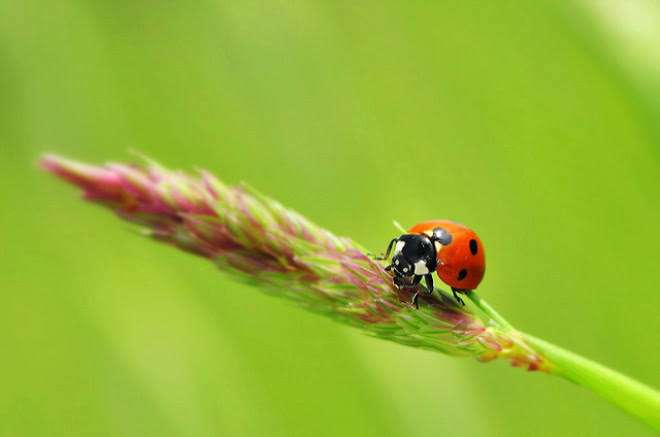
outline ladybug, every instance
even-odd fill
[[[384,269],[393,272],[394,284],[398,287],[416,287],[424,277],[428,293],[433,293],[433,271],[435,271],[440,279],[451,287],[454,297],[460,304],[465,305],[458,293],[466,293],[476,288],[483,278],[485,271],[485,256],[483,244],[475,232],[461,224],[446,220],[433,220],[420,223],[409,229],[408,233],[391,240],[382,259],[387,259],[394,248],[391,264]],[[412,298],[413,303],[417,307],[418,292]]]

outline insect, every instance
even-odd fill
[[[396,287],[416,287],[424,277],[428,293],[433,293],[433,271],[435,271],[440,279],[451,287],[454,297],[460,303],[465,305],[459,294],[468,292],[476,288],[483,278],[485,271],[485,256],[483,244],[475,232],[463,225],[447,220],[433,220],[420,223],[409,229],[408,233],[391,240],[384,256],[378,259],[388,259],[394,249],[391,264],[386,267],[386,271],[393,271],[393,279]],[[412,298],[413,304],[418,307],[418,290]]]

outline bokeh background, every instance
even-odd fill
[[[428,218],[452,218],[478,230],[487,247],[488,271],[480,292],[518,327],[610,365],[656,387],[660,385],[658,265],[660,233],[660,8],[652,1],[353,2],[337,1],[154,1],[0,1],[0,431],[1,436],[419,435],[512,436],[588,436],[651,435],[651,430],[594,395],[560,379],[509,368],[506,363],[481,364],[374,340],[228,279],[203,260],[145,240],[106,211],[81,203],[75,190],[38,171],[34,162],[44,150],[92,162],[134,159],[127,151],[135,148],[174,168],[209,168],[230,184],[244,180],[326,227],[378,251],[395,233],[392,218],[407,226]]]

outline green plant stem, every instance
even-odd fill
[[[591,390],[618,406],[630,414],[644,421],[656,429],[660,429],[660,393],[652,388],[640,382],[591,360],[525,333],[520,333],[527,344],[550,360],[555,366],[550,372]]]
[[[503,328],[509,330],[514,331],[523,339],[526,344],[548,360],[551,364],[550,373],[559,376],[593,391],[630,414],[642,420],[656,429],[660,429],[660,393],[654,389],[636,380],[577,354],[525,333],[518,331],[474,291],[467,295],[474,305]]]
[[[488,316],[497,323],[504,329],[514,330],[513,326],[505,319],[493,308],[474,291],[470,291],[467,296],[482,312]]]

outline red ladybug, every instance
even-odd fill
[[[464,304],[458,293],[465,293],[477,288],[485,273],[485,255],[483,245],[476,233],[463,225],[447,220],[432,220],[417,224],[409,229],[409,233],[391,240],[383,259],[387,259],[394,248],[391,264],[385,269],[394,272],[394,282],[398,287],[407,286],[416,286],[424,277],[429,294],[433,292],[433,283],[432,272],[435,270],[440,279],[451,287],[454,296],[459,303]],[[414,294],[413,302],[417,307],[417,293]]]

